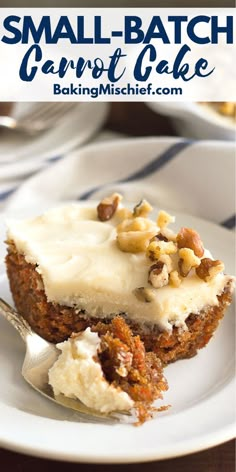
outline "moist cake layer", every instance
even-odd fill
[[[199,314],[206,306],[215,306],[219,304],[218,297],[233,278],[220,273],[208,281],[200,279],[192,269],[187,277],[183,278],[180,286],[176,287],[166,285],[160,288],[150,287],[151,293],[151,298],[141,300],[136,294],[136,288],[146,287],[150,265],[145,252],[134,253],[121,251],[116,244],[118,217],[114,216],[106,222],[98,219],[96,208],[90,208],[84,207],[79,204],[71,204],[67,206],[51,210],[39,217],[23,221],[12,220],[8,222],[8,240],[13,242],[17,251],[24,256],[26,262],[34,265],[35,269],[42,278],[44,288],[48,302],[70,307],[79,311],[84,310],[88,316],[96,318],[104,318],[124,312],[129,319],[139,323],[145,323],[157,325],[161,330],[170,331],[173,326],[185,327],[185,321],[189,314]],[[155,236],[159,230],[157,224],[150,221],[148,229],[149,239]],[[172,258],[173,269],[177,269],[178,257],[173,253]],[[212,257],[206,250],[203,257]]]
[[[89,326],[93,328],[98,322],[99,318],[94,318],[84,313],[80,313],[73,308],[53,303],[47,301],[45,294],[41,277],[35,270],[35,266],[26,262],[24,256],[17,253],[14,246],[10,246],[6,261],[11,290],[17,310],[29,323],[32,327],[34,331],[44,338],[51,342],[57,343],[67,339],[74,332],[81,332]],[[190,313],[186,321],[187,330],[180,330],[175,326],[171,332],[164,331],[160,331],[156,325],[149,327],[145,324],[140,325],[135,321],[125,318],[132,330],[134,334],[139,334],[145,345],[146,351],[154,351],[164,364],[175,361],[181,358],[191,357],[196,354],[197,350],[204,347],[208,342],[216,329],[220,320],[223,316],[226,309],[232,300],[233,283],[231,281],[225,288],[224,292],[218,297],[218,305],[206,308],[196,315]],[[104,320],[109,323],[109,319]]]

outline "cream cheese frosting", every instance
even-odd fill
[[[52,387],[55,395],[62,394],[70,398],[78,399],[88,407],[106,413],[121,410],[130,410],[134,403],[127,393],[107,382],[105,378],[100,364],[97,355],[100,344],[100,339],[97,333],[92,333],[89,327],[83,332],[78,334],[76,338],[70,338],[66,341],[56,345],[62,351],[57,360],[49,371],[49,383]]]
[[[144,253],[133,254],[119,250],[116,241],[117,233],[116,229],[117,221],[116,216],[106,222],[98,221],[96,208],[85,207],[78,203],[74,203],[66,206],[53,209],[38,217],[22,221],[12,220],[8,222],[8,239],[13,241],[18,251],[25,256],[26,261],[36,265],[36,271],[42,276],[47,300],[53,302],[83,310],[90,316],[102,318],[121,313],[125,313],[129,318],[142,323],[155,324],[161,329],[170,331],[174,325],[184,328],[186,319],[189,313],[197,314],[208,305],[218,305],[217,295],[221,294],[231,277],[220,273],[207,282],[197,277],[194,271],[184,278],[180,286],[176,288],[169,285],[156,289],[152,287],[153,297],[151,302],[139,301],[134,292],[137,287],[143,287],[147,286],[149,263]],[[205,251],[204,257],[211,257],[209,252]],[[172,262],[176,263],[174,255]]]

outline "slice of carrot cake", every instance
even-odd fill
[[[60,394],[70,398],[78,399],[88,407],[106,414],[115,411],[128,411],[133,409],[137,416],[139,425],[149,418],[155,410],[151,404],[156,400],[162,398],[162,392],[167,390],[167,383],[164,377],[162,363],[153,352],[146,353],[144,345],[139,336],[134,336],[131,330],[122,317],[117,316],[110,322],[105,324],[100,322],[92,328],[88,327],[85,331],[74,334],[67,340],[56,345],[62,352],[53,366],[49,371],[49,383],[53,388],[55,397]]]
[[[199,235],[194,229],[183,227],[176,234],[168,227],[175,219],[164,211],[159,211],[156,222],[148,217],[152,209],[147,201],[141,201],[132,211],[122,206],[120,194],[113,194],[98,205],[75,203],[53,209],[38,217],[22,221],[12,220],[8,222],[8,254],[6,258],[7,270],[11,289],[17,310],[26,318],[35,331],[48,340],[56,343],[66,340],[73,332],[78,333],[101,322],[108,327],[112,319],[118,315],[124,319],[135,335],[139,335],[147,351],[153,351],[165,365],[180,358],[190,357],[207,344],[231,300],[234,281],[233,277],[224,274],[224,264],[219,260],[215,260],[204,246]]]

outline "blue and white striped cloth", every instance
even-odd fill
[[[136,202],[142,198],[147,198],[153,205],[171,210],[194,215],[220,224],[230,229],[235,228],[235,154],[234,143],[227,142],[199,141],[193,141],[180,138],[141,138],[104,140],[102,135],[99,140],[70,154],[50,159],[42,170],[27,178],[7,183],[0,182],[0,207],[2,211],[16,215],[35,213],[60,202],[77,199],[77,200],[98,199],[114,191],[122,193],[127,201]]]

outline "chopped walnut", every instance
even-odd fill
[[[159,257],[159,261],[163,262],[167,267],[168,272],[169,274],[172,270],[173,272],[173,262],[170,256],[166,254],[164,254]]]
[[[173,270],[175,271],[170,272],[169,277],[169,281],[170,285],[176,288],[179,287],[182,282],[182,280],[177,270]]]
[[[151,259],[153,261],[155,261],[159,259],[161,255],[167,254],[168,255],[173,254],[177,252],[177,248],[175,244],[173,242],[169,241],[168,242],[162,241],[151,241],[147,248],[147,257]]]
[[[158,233],[154,236],[150,242],[157,241],[163,241],[168,242],[168,238],[165,236],[160,232]]]
[[[200,265],[196,268],[196,272],[197,276],[207,282],[214,278],[215,276],[224,270],[224,265],[222,261],[218,260],[213,260],[209,258],[203,258],[201,261]]]
[[[158,241],[163,241],[167,242],[169,241],[176,242],[177,235],[171,230],[167,228],[162,228],[162,231],[157,233],[153,239],[153,240]]]
[[[161,210],[158,215],[157,220],[157,225],[160,229],[164,228],[170,224],[175,222],[175,217],[174,217],[170,215],[166,212],[162,210]]]
[[[129,219],[131,219],[133,215],[132,211],[127,208],[124,207],[122,208],[117,209],[116,214],[116,215],[121,221]]]
[[[117,242],[119,249],[123,251],[124,252],[137,253],[141,252],[145,252],[148,246],[150,240],[153,236],[155,232],[149,231],[122,231],[117,234]]]
[[[134,218],[125,220],[118,225],[117,227],[117,231],[118,233],[123,231],[127,232],[132,231],[137,231],[142,232],[152,230],[156,227],[152,221],[142,217],[136,217]]]
[[[153,290],[147,287],[139,287],[134,290],[134,293],[138,300],[144,302],[149,303],[153,301],[155,297]]]
[[[194,230],[189,228],[182,227],[177,236],[177,244],[179,249],[184,248],[188,248],[193,250],[195,255],[198,257],[202,257],[204,253],[204,249],[203,244],[198,233]]]
[[[107,221],[111,219],[115,213],[117,209],[119,203],[122,199],[121,195],[117,193],[115,193],[110,196],[103,199],[97,207],[98,220],[103,221]]]
[[[176,242],[177,236],[177,234],[172,230],[166,227],[164,228],[162,228],[161,233],[163,236],[163,237],[167,238],[168,241]]]
[[[149,270],[148,281],[154,288],[160,288],[168,284],[169,278],[167,266],[161,261],[157,261],[156,263],[151,266]]]
[[[196,256],[195,255],[193,250],[188,248],[181,248],[179,251],[179,256],[180,258],[178,264],[179,269],[181,277],[185,277],[188,275],[192,268],[198,267],[200,263],[200,259]]]
[[[136,217],[142,217],[146,218],[148,215],[153,209],[151,205],[144,199],[143,199],[134,207],[133,212],[133,216]]]

